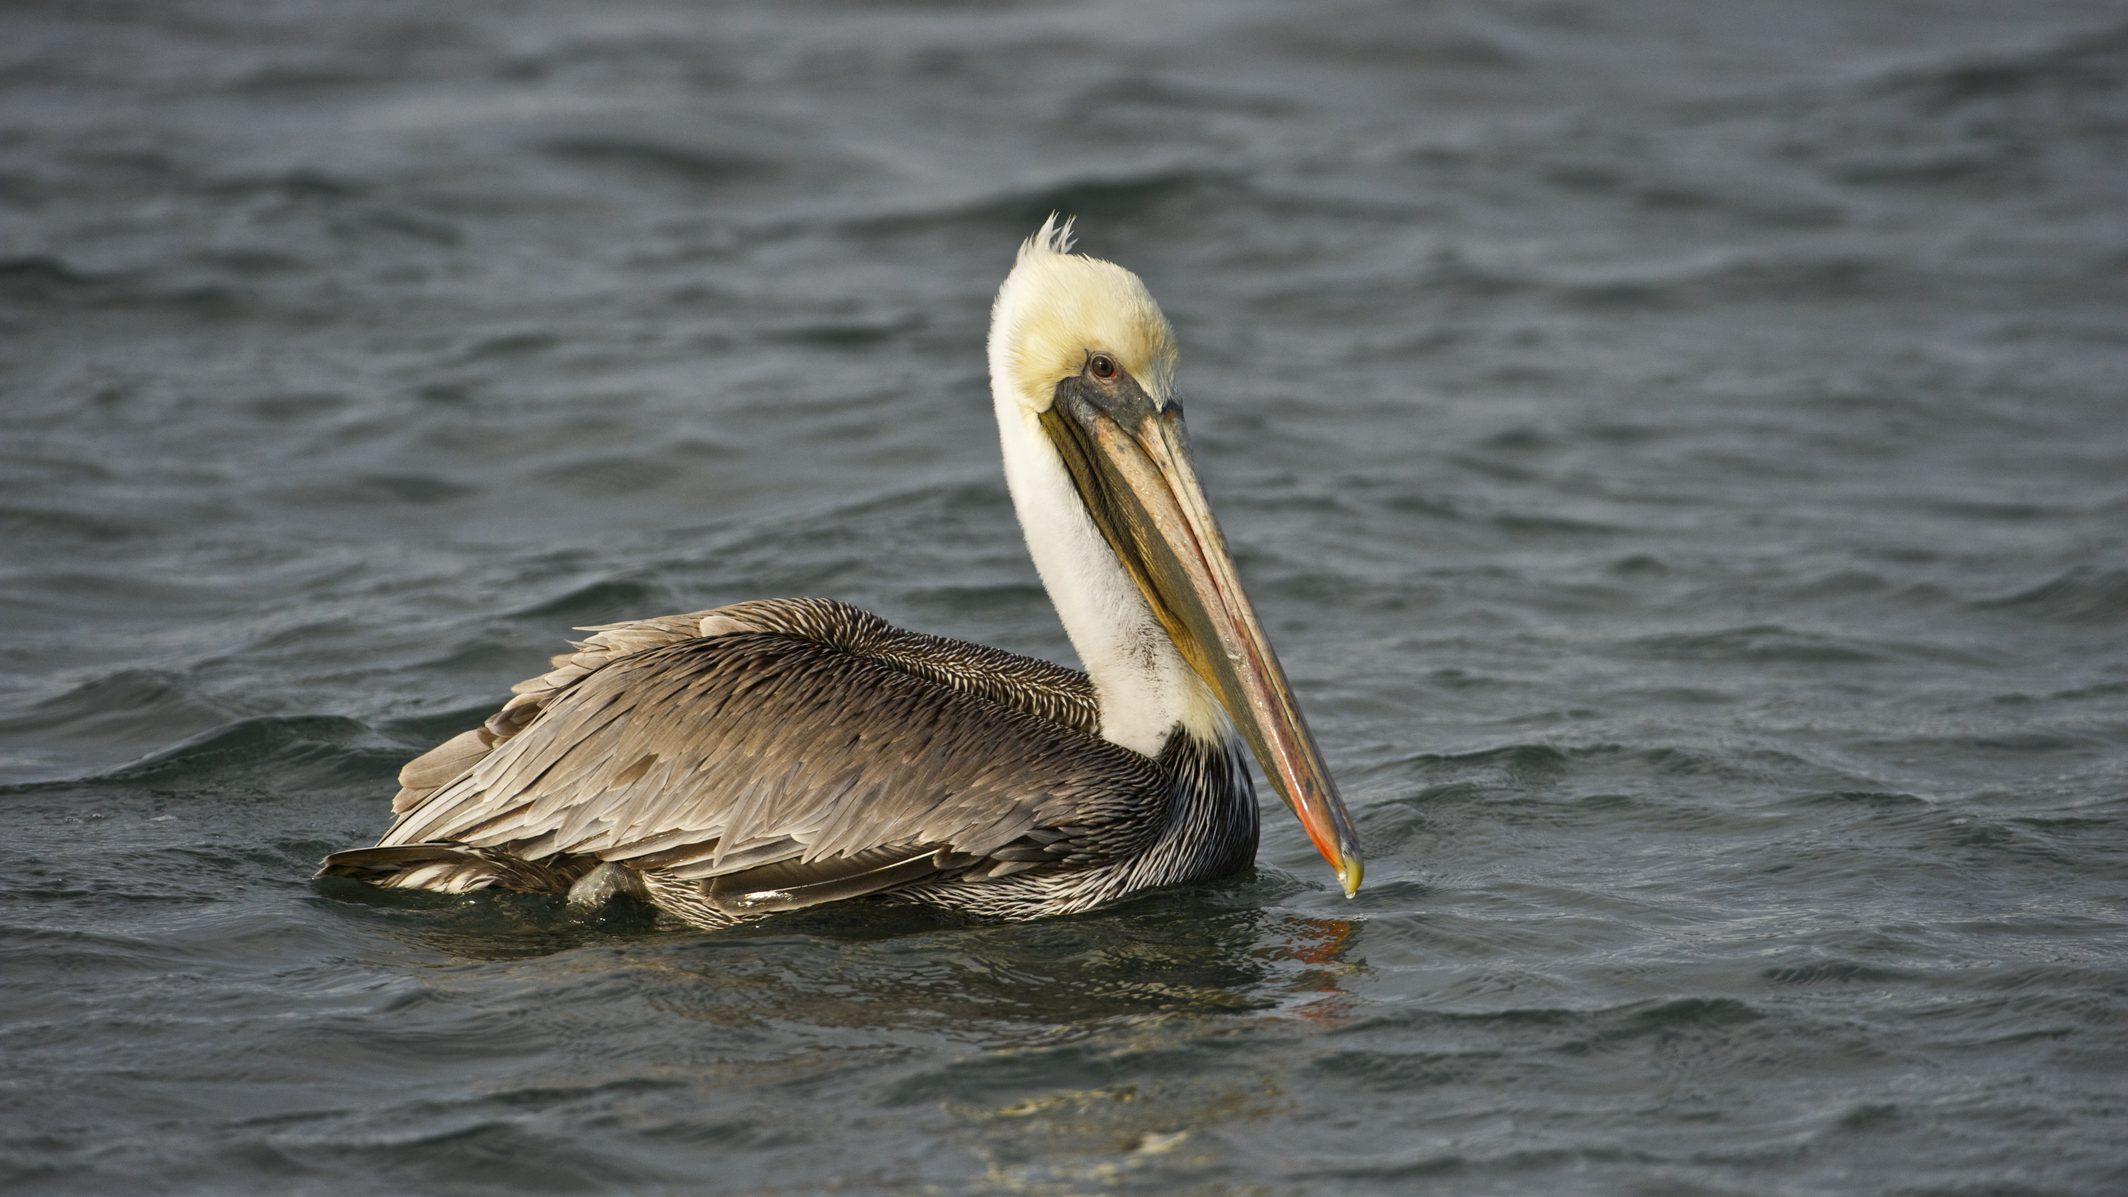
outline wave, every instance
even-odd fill
[[[2048,621],[2080,624],[2117,625],[2128,618],[2128,569],[2078,565],[2030,588],[1973,604],[1979,610],[2009,612]]]
[[[1880,646],[1865,645],[1850,638],[1796,630],[1780,624],[1751,624],[1700,631],[1665,633],[1636,638],[1623,646],[1633,655],[1663,660],[1715,662],[1790,663],[1802,665],[1861,664],[1885,660],[1891,654]]]
[[[729,148],[615,135],[581,135],[549,138],[539,144],[540,151],[562,162],[624,173],[637,178],[677,183],[693,188],[715,189],[736,185],[773,183],[786,173],[783,160],[769,155]]]
[[[226,723],[96,776],[90,780],[167,783],[188,778],[212,778],[225,785],[236,775],[265,776],[279,788],[295,788],[327,782],[385,783],[404,761],[404,750],[383,744],[367,724],[343,715],[295,715],[248,718]]]

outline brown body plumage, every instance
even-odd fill
[[[1133,890],[1232,872],[1253,856],[1259,821],[1245,766],[1226,746],[1177,741],[1153,759],[1098,738],[1098,709],[1086,674],[990,647],[902,631],[861,610],[824,599],[768,600],[599,628],[486,722],[407,764],[392,826],[376,847],[332,854],[319,872],[397,887],[462,892],[489,887],[599,899],[623,891],[700,926],[877,893],[1003,917],[1030,917],[1087,908]]]

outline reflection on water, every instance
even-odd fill
[[[320,888],[374,910],[378,929],[416,953],[456,964],[542,960],[544,969],[626,971],[645,1001],[682,1018],[736,1027],[796,1019],[828,1028],[923,1028],[1012,1047],[1065,1042],[1148,1015],[1181,1018],[1254,1011],[1323,1020],[1334,1014],[1342,980],[1365,968],[1354,952],[1359,924],[1240,905],[1263,885],[1245,878],[1199,894],[1170,892],[1093,914],[1026,924],[996,924],[882,902],[781,916],[707,935],[662,921],[646,906],[619,900],[591,918],[579,918],[555,899],[506,893],[453,896],[387,891],[329,880]]]
[[[1110,910],[1031,924],[986,924],[889,904],[771,919],[715,934],[650,926],[647,913],[617,904],[598,919],[576,922],[555,902],[510,895],[392,895],[369,903],[378,944],[394,943],[423,978],[423,1010],[477,1009],[441,1018],[442,1035],[488,1037],[478,1026],[496,1018],[494,1038],[548,1062],[519,1084],[538,1088],[575,1071],[579,1051],[595,1052],[604,1071],[634,1076],[639,1100],[672,1087],[788,1103],[796,1093],[862,1090],[862,1105],[934,1120],[934,1145],[957,1149],[988,1183],[1011,1192],[1077,1192],[1134,1178],[1165,1184],[1199,1175],[1216,1163],[1227,1135],[1247,1136],[1291,1105],[1280,1078],[1286,1066],[1256,1059],[1256,1048],[1343,1025],[1352,997],[1344,983],[1365,973],[1363,922],[1268,909],[1263,898],[1292,884],[1262,873],[1201,890],[1153,894]],[[434,1034],[409,1031],[398,1040],[407,1050],[434,1050]],[[539,1008],[507,1014],[525,1000]]]
[[[1216,1132],[1251,1134],[1267,1126],[1285,1107],[1275,1070],[1266,1068],[1236,1076],[1216,1074],[1151,1080],[1106,1088],[1049,1090],[997,1107],[951,1102],[946,1107],[957,1122],[948,1133],[951,1141],[983,1165],[985,1178],[1007,1193],[1072,1193],[1113,1186],[1128,1180],[1163,1186],[1203,1175],[1221,1162]]]
[[[1338,980],[1365,967],[1350,955],[1356,922],[1229,910],[1224,918],[1135,921],[1128,929],[1130,949],[1105,948],[1026,980],[1042,985],[1041,1008],[1052,1011],[1066,993],[1072,1021],[989,1038],[969,1054],[902,1090],[902,1100],[936,1102],[949,1116],[948,1138],[983,1164],[985,1178],[1007,1192],[1076,1192],[1130,1181],[1166,1185],[1201,1177],[1220,1162],[1225,1137],[1253,1135],[1290,1105],[1281,1077],[1285,1066],[1253,1058],[1252,1043],[1265,1037],[1290,1038],[1293,1019],[1318,1028],[1337,1024],[1348,999]]]

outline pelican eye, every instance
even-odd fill
[[[1097,379],[1104,381],[1111,381],[1117,377],[1119,370],[1113,358],[1108,355],[1096,353],[1090,356],[1087,367],[1089,372]]]

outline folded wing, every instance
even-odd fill
[[[994,878],[1032,870],[1096,867],[1140,851],[1160,830],[1170,782],[1150,760],[1091,735],[1092,694],[1082,675],[975,645],[900,632],[856,609],[814,600],[783,600],[613,626],[562,658],[484,726],[419,757],[404,770],[395,823],[375,848],[334,855],[323,871],[362,875],[383,850],[447,844],[472,859],[528,862],[514,875],[570,879],[603,862],[625,865],[645,877],[653,901],[734,915],[802,906],[929,881]],[[437,888],[476,888],[483,873],[436,868]]]

